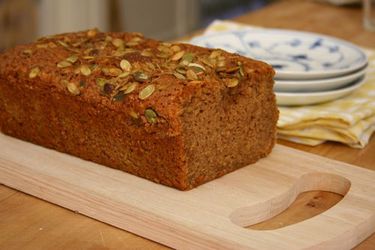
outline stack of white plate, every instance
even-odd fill
[[[228,51],[241,54],[245,56],[264,61],[272,65],[276,72],[275,79],[275,89],[278,105],[302,105],[315,104],[330,101],[344,96],[352,92],[361,86],[365,80],[367,64],[368,60],[366,54],[358,47],[348,42],[335,38],[319,34],[277,29],[245,29],[245,30],[222,32],[215,33],[194,38],[191,43],[202,46],[212,48],[221,48]]]

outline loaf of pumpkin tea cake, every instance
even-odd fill
[[[275,142],[276,124],[278,112],[273,91],[273,80],[274,72],[270,66],[264,63],[220,50],[208,49],[181,43],[172,44],[148,39],[137,33],[103,33],[96,30],[91,30],[83,32],[70,33],[41,38],[35,43],[17,46],[0,54],[0,126],[2,133],[117,169],[166,185],[182,190],[187,190],[254,162],[270,153]]]

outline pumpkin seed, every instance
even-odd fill
[[[107,79],[101,78],[97,78],[96,80],[96,84],[101,88],[99,89],[103,89],[104,86],[107,81]]]
[[[62,62],[61,60],[58,64],[57,62],[57,67],[59,68],[63,68],[67,67],[72,66],[72,63],[64,60]]]
[[[48,44],[49,48],[55,48],[58,46],[53,42],[49,42]]]
[[[183,67],[180,66],[175,69],[176,71],[177,72],[184,75],[186,74],[186,69]]]
[[[198,80],[198,76],[197,75],[192,69],[188,69],[186,72],[186,75],[189,80]]]
[[[107,35],[105,38],[105,42],[109,42],[112,41],[113,38],[111,36]]]
[[[171,47],[172,45],[172,44],[167,42],[163,42],[162,45],[166,47]]]
[[[194,57],[195,56],[191,53],[186,53],[182,56],[180,64],[186,66],[193,61]]]
[[[147,62],[146,63],[147,67],[153,71],[156,69],[155,65],[153,63]]]
[[[39,48],[48,48],[48,44],[37,44],[36,47]]]
[[[181,50],[181,48],[177,45],[173,45],[171,48],[171,49],[173,52],[177,52]]]
[[[185,53],[185,51],[180,51],[178,52],[172,56],[171,60],[173,61],[177,61],[181,59]]]
[[[40,68],[38,67],[36,67],[32,69],[31,70],[29,73],[29,78],[32,78],[30,79],[37,77],[40,73]]]
[[[141,55],[147,57],[151,57],[153,55],[151,51],[147,50],[143,50],[141,53]]]
[[[209,56],[209,58],[216,58],[221,55],[221,51],[219,50],[214,50],[214,52],[213,50]]]
[[[131,110],[129,113],[130,116],[135,119],[138,119],[139,117],[137,113],[135,111]]]
[[[81,74],[85,76],[89,76],[91,73],[91,69],[86,65],[81,65],[80,70]]]
[[[118,48],[124,47],[124,41],[122,39],[116,38],[111,41],[114,46]]]
[[[26,49],[21,52],[25,55],[31,55],[32,54],[32,50],[30,49]]]
[[[205,71],[205,69],[202,65],[195,63],[189,63],[188,66],[190,69],[194,70],[195,73],[196,71],[196,73]]]
[[[201,59],[202,63],[212,68],[214,68],[215,65],[215,61],[209,58],[203,58]]]
[[[219,67],[220,68],[225,67],[226,63],[225,60],[219,60],[217,63],[217,67]]]
[[[123,91],[119,91],[113,98],[114,101],[122,101],[123,100],[125,95]]]
[[[122,61],[121,59],[120,65],[121,69],[125,71],[131,71],[131,67],[132,67],[129,61],[124,59]]]
[[[125,44],[130,47],[138,45],[143,39],[139,37],[135,37],[133,38],[128,42]]]
[[[69,92],[73,95],[78,95],[80,94],[80,90],[79,89],[76,85],[76,84],[72,82],[68,82],[67,84],[67,88]]]
[[[111,68],[108,69],[108,67],[105,71],[103,68],[105,74],[109,75],[110,76],[119,76],[122,72],[122,70],[118,68],[113,67]]]
[[[146,119],[149,123],[153,123],[157,122],[157,117],[158,117],[156,112],[152,109],[151,108],[147,108],[144,112],[145,117]]]
[[[97,29],[91,29],[87,31],[87,36],[90,38],[92,38],[96,36],[98,31]]]
[[[124,91],[124,94],[129,94],[135,90],[137,88],[138,84],[137,82],[133,82],[128,84],[122,88],[120,89]]]
[[[132,48],[127,48],[124,50],[125,54],[137,52],[137,50]]]
[[[126,53],[124,49],[117,49],[113,54],[113,56],[120,57],[124,56]]]
[[[155,90],[155,86],[152,84],[149,85],[142,89],[139,93],[139,99],[144,100],[149,97],[153,94]]]
[[[69,56],[69,57],[64,60],[67,61],[73,64],[78,60],[78,56],[76,55],[73,55]]]
[[[139,45],[139,42],[135,41],[130,41],[126,43],[126,46],[131,47],[138,45]]]
[[[66,48],[70,47],[69,46],[68,44],[63,41],[59,40],[56,42],[58,43],[62,46]]]
[[[194,81],[189,81],[189,85],[190,84],[194,85],[203,83],[203,81],[199,80],[192,80]]]
[[[239,68],[239,73],[241,77],[244,77],[245,76],[244,71],[244,70],[243,66],[241,62],[238,62]]]
[[[79,84],[79,86],[83,88],[84,87],[86,87],[86,82],[82,80],[81,80]]]
[[[139,82],[144,82],[148,80],[149,79],[148,75],[141,71],[138,71],[133,74],[135,80]]]
[[[227,68],[226,71],[228,73],[232,73],[239,70],[239,67],[237,66],[233,66],[235,67]]]
[[[160,53],[156,54],[157,57],[162,58],[168,58],[169,56],[169,54],[165,53]]]
[[[128,71],[126,71],[117,76],[120,78],[124,78],[130,75],[130,72]]]
[[[176,78],[181,80],[185,80],[187,78],[185,76],[177,72],[174,72],[173,74]]]
[[[91,60],[95,58],[94,56],[83,56],[82,58],[86,60]]]
[[[231,88],[237,86],[239,84],[239,80],[236,78],[231,78],[229,79],[225,79],[225,83],[227,87]]]

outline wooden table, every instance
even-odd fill
[[[143,238],[57,206],[9,188],[0,185],[0,249],[167,249],[165,247]],[[362,13],[360,7],[336,7],[328,4],[309,1],[281,1],[272,4],[263,9],[234,19],[239,22],[267,27],[296,29],[323,33],[336,36],[353,42],[359,45],[375,48],[375,34],[364,30],[362,24]],[[251,227],[260,229],[269,228],[276,228],[282,225],[290,224],[308,218],[329,208],[341,199],[337,194],[316,191],[300,195],[292,206],[283,213],[268,221]],[[280,140],[279,143],[295,148],[353,164],[370,169],[375,170],[375,137],[373,136],[368,146],[363,150],[354,149],[335,143],[328,143],[315,147],[304,146]],[[375,234],[359,245],[356,249],[375,249]]]

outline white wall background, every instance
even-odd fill
[[[165,40],[172,39],[182,36],[196,28],[199,21],[199,0],[115,0],[111,3],[117,8],[115,10],[121,31],[134,31],[143,33],[145,36]],[[38,36],[83,30],[96,27],[103,31],[109,31],[111,19],[110,6],[110,1],[104,0],[40,0],[39,13]]]
[[[59,33],[69,32],[83,30],[90,28],[96,27],[102,30],[108,30],[109,26],[109,14],[107,2],[106,0],[40,0],[40,6],[38,26],[38,36],[41,36]]]

